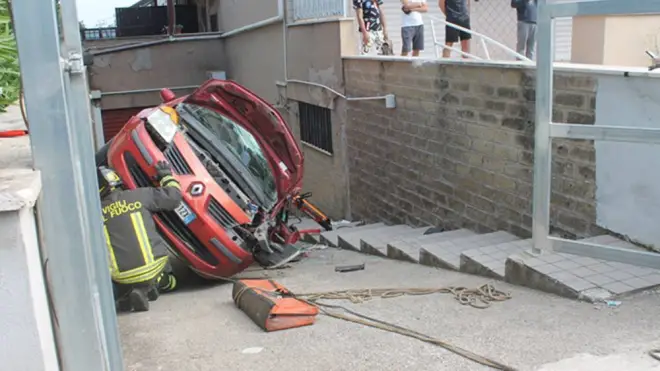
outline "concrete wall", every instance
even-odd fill
[[[226,64],[228,72],[228,78],[238,82],[270,102],[276,102],[278,93],[275,81],[282,81],[284,77],[284,63],[283,30],[282,23],[277,23],[272,25],[236,35],[224,39]]]
[[[582,17],[574,18],[573,23],[573,28],[574,34],[572,46],[571,59],[572,63],[597,64],[601,64],[604,59],[605,35],[605,18],[600,16],[590,16],[588,17]]]
[[[376,96],[391,93],[396,95],[397,109],[386,109],[383,101],[358,101],[349,103],[347,132],[350,175],[350,197],[354,217],[419,225],[428,223],[449,227],[465,227],[479,232],[506,230],[525,237],[531,235],[531,211],[535,81],[532,71],[520,68],[478,64],[440,64],[432,62],[417,66],[403,61],[357,59],[344,59],[347,95],[356,96]],[[554,145],[552,213],[553,231],[566,236],[587,236],[601,231],[596,225],[595,184],[595,151],[592,141],[555,141]],[[554,120],[593,125],[596,87],[595,79],[587,75],[556,73]]]
[[[210,14],[218,14],[219,30],[226,32],[273,17],[278,15],[278,0],[214,0],[210,6],[211,9]]]
[[[598,64],[616,66],[648,66],[651,62],[649,57],[645,53],[645,49],[660,54],[660,15],[621,15],[619,16],[599,16],[577,17],[573,19],[574,31],[571,62],[576,63]]]
[[[37,224],[34,207],[42,187],[40,172],[32,170],[33,166],[29,138],[26,136],[0,141],[0,362],[2,370],[59,371],[58,359],[50,307],[48,302],[37,233]],[[18,105],[8,107],[7,112],[0,114],[0,130],[26,129]]]
[[[3,369],[12,370],[57,371],[59,369],[49,308],[41,266],[36,230],[36,222],[33,208],[29,207],[18,210],[0,212],[0,232],[3,237],[0,249],[1,274],[0,285],[0,344],[0,357]]]
[[[226,70],[227,64],[225,56],[223,40],[182,41],[94,56],[94,65],[89,68],[90,89],[105,92],[127,91],[142,89],[198,85],[207,80],[206,71],[217,70]],[[104,97],[102,101],[103,109],[110,109],[130,107],[141,107],[155,104],[160,101],[158,93],[145,93],[143,94],[127,94]],[[177,91],[178,94],[186,91]]]
[[[346,101],[326,89],[294,82],[287,83],[286,96],[289,101],[288,107],[289,111],[288,120],[295,134],[299,137],[298,101],[332,109],[331,119],[332,123],[333,151],[332,155],[301,142],[306,164],[305,168],[304,187],[305,191],[312,191],[314,195],[312,201],[335,219],[348,218],[350,214],[350,206],[348,202],[348,182],[346,165],[345,126],[347,117]],[[349,20],[296,26],[288,28],[288,78],[321,84],[342,93],[345,85],[341,55],[355,53],[353,22]],[[324,45],[316,48],[314,53],[308,52],[315,45]]]

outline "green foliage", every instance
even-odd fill
[[[17,47],[13,31],[7,0],[0,0],[0,87],[2,90],[0,94],[0,112],[4,112],[5,108],[9,105],[17,101],[20,93],[20,74]]]

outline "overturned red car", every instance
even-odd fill
[[[270,104],[235,82],[223,80],[209,80],[190,95],[178,98],[167,88],[160,92],[163,102],[160,106],[144,110],[129,120],[118,134],[96,154],[97,165],[108,165],[118,171],[127,189],[155,186],[155,165],[158,161],[167,160],[182,188],[183,202],[175,212],[158,212],[154,217],[160,233],[169,243],[173,254],[188,264],[196,272],[205,278],[228,277],[241,271],[256,261],[265,266],[273,255],[284,254],[284,249],[299,238],[299,231],[288,225],[289,213],[296,208],[309,213],[326,229],[332,229],[328,219],[305,201],[308,194],[300,194],[303,171],[303,157],[299,146],[283,118]]]

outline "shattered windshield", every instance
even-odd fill
[[[245,129],[230,119],[212,110],[200,106],[189,104],[182,104],[186,110],[196,118],[203,126],[214,134],[231,154],[248,172],[251,177],[247,180],[257,184],[268,200],[274,203],[277,199],[277,191],[274,178],[271,169],[265,156],[255,138]],[[272,205],[261,205],[267,209]]]

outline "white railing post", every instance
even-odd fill
[[[436,57],[436,58],[440,58],[441,56],[440,52],[439,51],[437,43],[438,43],[436,34],[435,27],[433,20],[430,21],[432,34],[434,45],[434,49]]]
[[[502,49],[508,54],[520,60],[533,63],[533,61],[525,56],[516,52],[512,49],[497,41],[485,35],[473,30],[465,28],[437,17],[430,16],[431,19],[435,19],[443,24],[478,37],[487,42],[491,43],[496,46]],[[463,55],[468,55],[470,54],[460,52]],[[436,45],[438,44],[436,39]],[[477,59],[482,59],[480,58],[474,58]],[[453,48],[449,48],[453,50]]]
[[[487,60],[489,60],[491,59],[490,56],[486,42],[484,38],[480,38],[480,42],[485,54]]]

